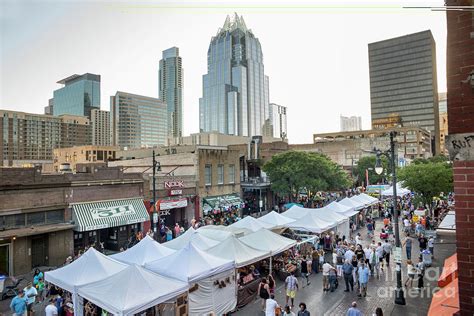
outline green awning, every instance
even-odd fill
[[[229,195],[214,196],[203,198],[203,203],[208,205],[212,208],[215,208],[229,206],[239,206],[242,202],[242,201],[239,195],[235,194],[234,194]]]
[[[131,199],[116,200],[82,203],[72,204],[73,212],[73,218],[75,225],[74,230],[80,232],[127,225],[144,222],[149,220],[149,216],[145,206],[141,198],[133,198]]]

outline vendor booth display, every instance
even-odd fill
[[[229,226],[229,227],[236,228],[243,228],[251,230],[253,232],[255,232],[263,228],[269,229],[273,225],[263,222],[259,221],[253,217],[251,216],[247,216],[242,219],[236,222]]]
[[[184,248],[187,244],[192,243],[201,250],[205,250],[214,246],[218,244],[219,242],[213,239],[211,239],[201,234],[198,234],[195,229],[191,227],[180,236],[172,240],[162,244],[164,246],[171,249],[178,250]]]
[[[266,225],[271,225],[270,228],[271,229],[279,228],[283,227],[287,224],[294,222],[294,218],[289,218],[285,216],[274,211],[272,211],[267,214],[259,218],[258,219],[259,222],[263,222]]]
[[[129,264],[134,264],[138,265],[143,266],[147,263],[161,258],[171,254],[176,250],[165,247],[154,240],[149,236],[147,236],[138,243],[132,247],[123,252],[110,256],[112,258],[121,262]]]
[[[73,295],[74,311],[75,315],[82,315],[82,304],[77,296],[77,289],[81,286],[108,278],[120,272],[128,267],[128,265],[117,261],[100,253],[93,248],[91,248],[76,260],[69,264],[61,268],[51,271],[45,272],[45,281],[53,284],[69,292]]]
[[[132,315],[152,309],[159,310],[159,304],[171,301],[176,301],[177,297],[188,291],[189,286],[187,282],[183,282],[165,277],[154,273],[136,265],[132,265],[113,275],[99,281],[87,284],[79,287],[78,292],[80,296],[104,310],[115,315]],[[187,310],[186,306],[181,306],[179,312],[185,315]]]
[[[157,273],[179,280],[190,283],[189,298],[189,315],[205,315],[213,312],[217,315],[221,315],[229,312],[235,309],[237,302],[236,294],[235,265],[232,260],[223,259],[209,254],[199,249],[191,242],[183,248],[168,256],[146,264],[145,268]]]

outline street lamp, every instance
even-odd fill
[[[374,148],[373,154],[374,152],[376,155],[376,159],[375,170],[378,175],[382,174],[383,170],[383,164],[382,166],[381,156],[387,157],[390,161],[393,174],[393,201],[394,221],[395,239],[396,247],[396,251],[400,253],[396,263],[396,267],[397,285],[395,292],[395,304],[402,305],[406,304],[405,300],[404,293],[402,286],[401,265],[401,246],[399,230],[399,211],[397,208],[397,190],[396,167],[395,143],[394,138],[396,135],[396,131],[390,131],[390,149],[386,151],[382,151]]]

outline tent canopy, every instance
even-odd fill
[[[227,226],[219,225],[207,225],[200,227],[195,231],[199,234],[205,235],[204,236],[217,241],[222,241],[234,235],[232,233],[227,231],[225,228]]]
[[[296,205],[295,205],[283,213],[283,217],[284,216],[288,218],[295,219],[295,220],[300,218],[308,214],[309,210],[308,208],[304,208],[300,206]]]
[[[355,195],[350,198],[350,199],[355,202],[361,204],[359,205],[363,205],[364,207],[366,206],[368,206],[372,203],[363,198],[359,195]]]
[[[253,232],[255,232],[263,228],[268,228],[268,229],[272,227],[272,225],[264,222],[259,221],[253,217],[251,216],[247,216],[242,219],[230,225],[229,226],[229,227],[234,228],[245,228],[250,230]]]
[[[165,256],[169,255],[175,252],[175,250],[165,247],[154,240],[149,236],[147,236],[138,243],[132,247],[123,252],[115,254],[109,257],[128,264],[136,264],[141,266],[145,266],[145,263],[153,261]]]
[[[272,232],[266,229],[262,229],[246,236],[241,237],[240,240],[247,245],[256,249],[265,251],[269,251],[272,256],[282,252],[296,245],[296,241],[279,235]]]
[[[455,213],[455,211],[450,210],[452,211],[449,211],[438,226],[437,231],[450,231],[455,232],[456,228]]]
[[[381,202],[378,199],[371,196],[365,193],[361,193],[359,196],[364,199],[371,204],[375,204]]]
[[[247,245],[234,236],[232,235],[223,241],[218,245],[207,250],[206,253],[213,255],[217,257],[225,259],[234,261],[237,268],[248,265],[255,262],[259,261],[270,256],[270,251],[265,251],[256,249]]]
[[[334,222],[338,224],[341,224],[347,221],[348,221],[348,216],[339,213],[335,211],[332,207],[326,206],[325,207],[319,208],[314,209],[312,212],[316,216],[323,220],[330,222]]]
[[[286,225],[288,227],[297,230],[306,231],[316,233],[321,233],[331,228],[336,226],[338,224],[335,222],[331,222],[324,220],[314,211],[309,211],[302,217],[298,219],[293,222]]]
[[[285,225],[295,221],[293,220],[295,219],[289,218],[274,211],[272,211],[267,214],[259,218],[258,219],[259,222],[263,222],[266,224],[271,225],[271,229],[285,226]]]
[[[348,217],[354,216],[354,215],[358,214],[358,211],[354,211],[356,210],[352,207],[341,204],[338,202],[334,201],[332,202],[325,207],[327,207],[331,209],[340,214],[344,215]]]
[[[405,188],[404,189],[400,183],[397,183],[397,187],[396,185],[397,191],[397,195],[398,197],[402,197],[406,195],[411,193],[411,191],[409,189]],[[391,187],[386,190],[385,189],[382,193],[383,196],[393,196],[393,184]]]
[[[357,202],[347,197],[338,202],[338,203],[343,205],[346,206],[350,207],[357,211],[358,211],[364,208],[364,204],[360,203]]]
[[[77,287],[83,285],[108,278],[117,273],[127,268],[127,265],[104,255],[93,248],[89,248],[85,253],[76,260],[69,264],[61,268],[51,271],[45,273],[45,281],[53,284],[72,293],[75,293]]]
[[[171,249],[178,250],[184,248],[187,244],[191,243],[202,250],[205,250],[214,246],[218,244],[218,241],[207,237],[201,234],[199,234],[191,227],[184,233],[178,237],[162,244],[164,246]]]
[[[154,272],[187,282],[194,282],[205,278],[234,268],[234,262],[231,260],[219,258],[201,250],[194,245],[194,243],[188,243],[185,247],[171,255],[162,258],[146,264],[145,267]]]
[[[189,287],[187,283],[168,278],[154,273],[136,265],[132,265],[108,278],[79,287],[78,294],[96,305],[103,308],[109,312],[119,315],[132,315],[164,302],[168,301],[187,291]]]

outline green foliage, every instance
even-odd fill
[[[371,169],[373,170],[368,170],[369,184],[375,184],[382,183],[383,178],[386,171],[387,177],[391,173],[391,169],[389,165],[388,159],[384,156],[381,157],[382,163],[384,170],[383,174],[379,175],[374,170],[376,162],[376,158],[375,154],[370,156],[362,157],[358,162],[356,166],[354,166],[354,176],[358,183],[362,184],[363,182],[365,185],[366,177],[365,175],[366,169]]]
[[[314,192],[318,191],[337,190],[347,188],[350,184],[349,178],[346,172],[339,166],[333,162],[325,155],[318,153],[312,153],[300,151],[288,151],[283,153],[275,155],[264,165],[263,170],[269,175],[272,185],[272,189],[276,192],[284,196],[296,194],[301,190],[304,189]]]
[[[444,163],[449,161],[448,157],[447,157],[443,155],[437,155],[427,159],[423,158],[417,158],[412,161],[412,164],[420,164],[437,163]]]
[[[434,196],[439,196],[441,192],[447,193],[453,191],[453,176],[452,165],[446,162],[432,162],[428,160],[424,162],[413,163],[401,169],[400,170],[398,176],[399,180],[404,182],[404,186],[416,193],[419,194],[424,204],[431,205]]]

